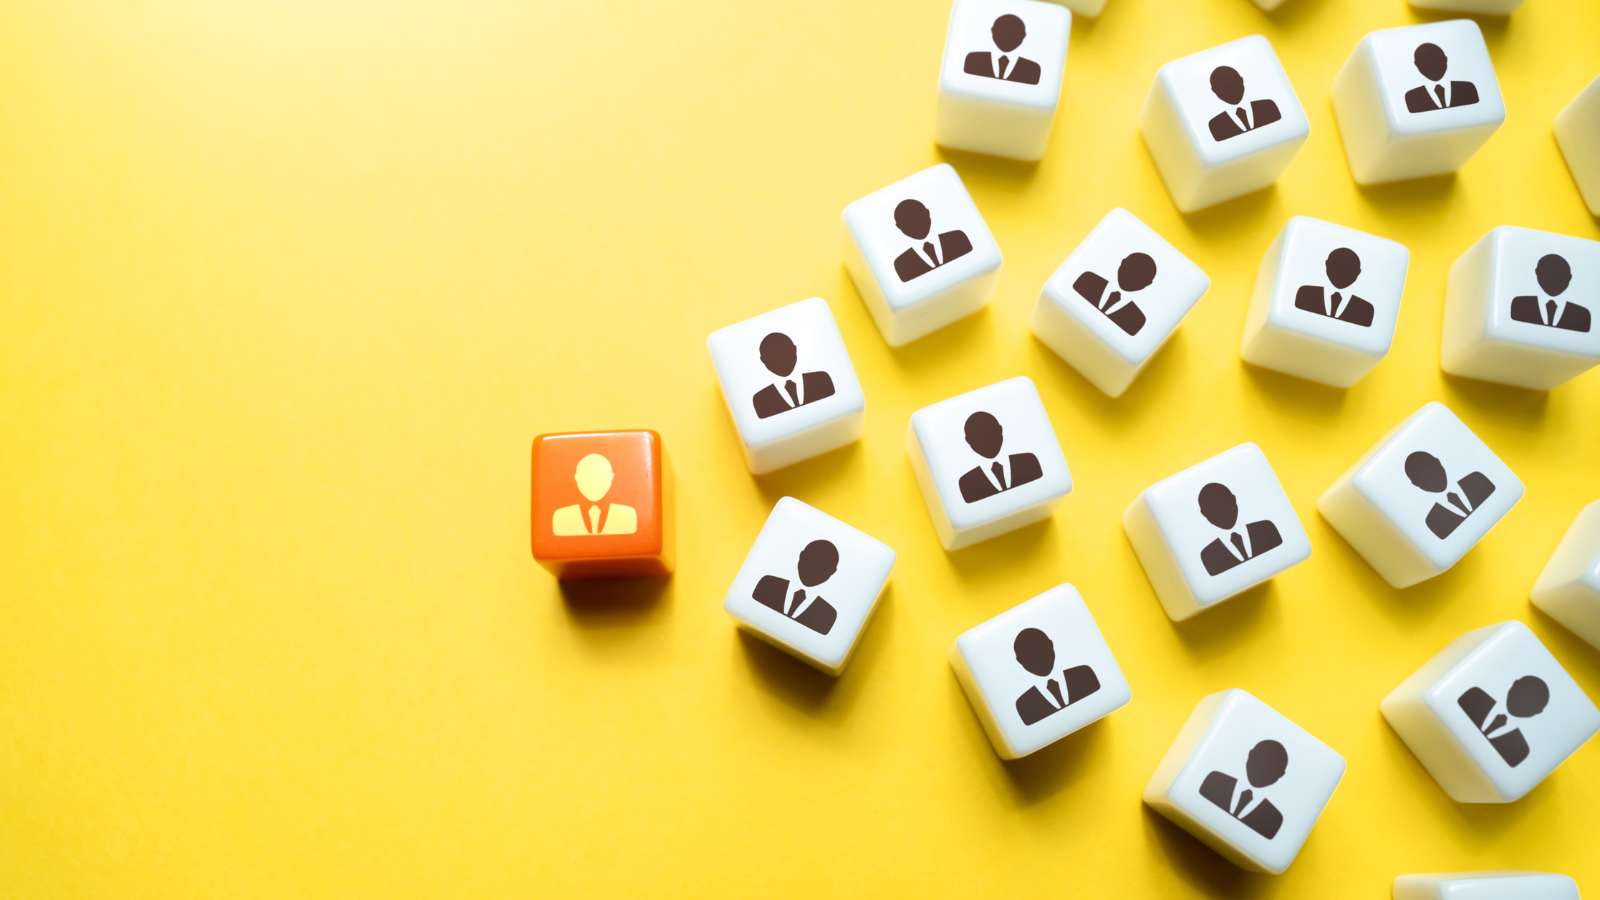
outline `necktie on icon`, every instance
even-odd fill
[[[991,469],[1001,490],[1006,490],[1007,488],[1004,473],[1004,466],[998,461],[992,464]]]
[[[1245,789],[1240,793],[1237,805],[1233,813],[1234,818],[1239,817],[1245,808],[1247,808],[1250,801],[1253,797],[1253,791],[1249,789]]]
[[[1546,324],[1553,326],[1556,322],[1555,315],[1557,307],[1557,303],[1553,300],[1547,300],[1545,305],[1546,309],[1547,319]]]
[[[800,406],[800,399],[798,390],[795,381],[791,380],[785,380],[785,388],[791,399],[794,406]]]
[[[795,591],[789,608],[785,614],[791,618],[795,616],[806,598],[806,592],[802,589]]]
[[[1003,79],[1005,78],[1006,69],[1009,63],[1008,58],[1004,55],[1000,55],[998,63],[998,78]]]
[[[1328,313],[1329,317],[1335,317],[1339,314],[1342,297],[1340,292],[1336,291],[1331,294],[1330,301],[1330,307]]]
[[[1442,85],[1435,85],[1435,92],[1439,99],[1440,108],[1446,108],[1448,105],[1446,99],[1446,92]]]
[[[1247,114],[1243,107],[1237,107],[1235,111],[1236,115],[1245,131],[1251,130]]]
[[[1240,534],[1233,531],[1230,535],[1230,540],[1237,549],[1241,560],[1248,560],[1250,556],[1243,539]]]
[[[923,249],[934,267],[938,267],[940,264],[935,245],[931,242],[924,242]]]
[[[590,532],[597,534],[600,532],[600,508],[596,505],[592,505],[589,510],[590,528]]]
[[[1053,697],[1058,707],[1063,709],[1066,704],[1060,687],[1058,683],[1055,679],[1049,679],[1046,686]]]

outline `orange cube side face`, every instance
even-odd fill
[[[674,552],[672,478],[660,436],[651,430],[539,435],[532,448],[532,552],[535,560],[560,579],[666,576],[672,572]]]

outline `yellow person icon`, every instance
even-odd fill
[[[615,477],[610,461],[601,454],[589,454],[578,461],[574,476],[579,491],[590,503],[586,517],[581,504],[558,508],[553,514],[552,531],[555,536],[605,535],[634,534],[637,529],[637,512],[630,506],[617,503],[607,504],[603,511],[598,502],[608,494]]]

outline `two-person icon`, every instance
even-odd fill
[[[790,579],[765,574],[758,582],[752,593],[753,599],[815,632],[825,635],[829,633],[838,617],[837,609],[819,595],[807,595],[807,589],[813,589],[829,580],[837,570],[840,559],[837,547],[828,540],[816,540],[807,544],[799,554],[795,576],[802,586],[791,594],[789,590]]]
[[[1327,278],[1334,290],[1327,292],[1322,285],[1303,285],[1297,290],[1294,305],[1298,309],[1364,327],[1372,326],[1374,308],[1371,303],[1351,293],[1346,296],[1342,293],[1359,278],[1361,271],[1360,258],[1352,249],[1340,247],[1334,250],[1326,258],[1324,267]]]
[[[1023,42],[1026,36],[1025,22],[1017,15],[1007,14],[996,18],[991,27],[991,36],[995,45],[1001,52],[997,59],[989,51],[976,51],[966,54],[962,71],[967,74],[1031,85],[1039,84],[1041,76],[1041,67],[1037,62],[1020,56],[1013,60],[1006,55],[1017,49]]]
[[[1056,657],[1054,644],[1044,631],[1030,627],[1020,631],[1014,640],[1013,647],[1017,662],[1030,674],[1044,680],[1040,685],[1031,686],[1015,700],[1015,708],[1024,725],[1031,725],[1100,690],[1101,684],[1092,667],[1085,665],[1074,666],[1055,673]]]
[[[1125,296],[1145,289],[1154,281],[1157,271],[1155,260],[1145,253],[1135,252],[1123,258],[1116,273],[1118,289],[1105,293],[1109,283],[1105,278],[1091,271],[1086,271],[1074,281],[1073,288],[1076,292],[1130,336],[1138,333],[1146,324],[1146,316],[1137,304]]]
[[[1424,43],[1415,48],[1413,60],[1416,69],[1432,84],[1419,86],[1406,92],[1404,98],[1408,111],[1415,113],[1427,112],[1476,104],[1481,99],[1475,86],[1471,81],[1450,81],[1448,89],[1441,82],[1448,69],[1448,59],[1442,48],[1432,43]]]
[[[1245,85],[1241,73],[1229,66],[1220,66],[1213,70],[1209,79],[1212,92],[1226,104],[1234,107],[1233,111],[1220,113],[1208,122],[1210,132],[1215,141],[1227,140],[1281,120],[1282,114],[1275,101],[1268,99],[1251,100],[1248,111],[1243,104]]]
[[[1283,814],[1271,801],[1263,797],[1252,806],[1256,792],[1278,782],[1286,772],[1288,760],[1287,749],[1279,742],[1271,739],[1258,742],[1249,752],[1246,764],[1246,774],[1250,787],[1240,791],[1236,801],[1234,795],[1238,782],[1237,778],[1219,771],[1212,771],[1205,777],[1199,789],[1200,795],[1267,839],[1273,839],[1283,825]]]
[[[551,530],[554,536],[612,535],[634,534],[637,530],[637,512],[633,507],[618,503],[607,504],[602,508],[599,502],[610,493],[615,475],[611,462],[605,455],[590,453],[579,460],[573,473],[578,492],[590,503],[586,511],[580,503],[557,508],[553,514]]]
[[[1583,333],[1587,333],[1591,326],[1591,314],[1589,309],[1570,300],[1563,302],[1555,299],[1566,291],[1572,280],[1571,266],[1565,258],[1556,254],[1547,254],[1538,261],[1535,268],[1535,277],[1540,287],[1549,298],[1542,303],[1537,295],[1513,296],[1509,314],[1514,321]]]
[[[1509,766],[1516,767],[1528,757],[1530,748],[1520,728],[1494,734],[1509,723],[1507,713],[1516,718],[1529,719],[1543,712],[1550,699],[1549,686],[1541,679],[1531,674],[1517,679],[1508,690],[1505,703],[1506,712],[1490,717],[1497,705],[1492,696],[1480,688],[1473,686],[1458,697],[1458,705]]]
[[[798,361],[798,350],[792,339],[780,332],[773,332],[765,336],[758,347],[763,366],[780,381],[765,385],[752,396],[752,403],[758,418],[765,419],[835,395],[835,387],[830,375],[824,371],[804,372],[798,380],[788,377],[793,373]]]
[[[1481,472],[1473,471],[1458,481],[1460,494],[1448,490],[1450,483],[1446,470],[1438,458],[1425,451],[1417,451],[1408,455],[1403,468],[1414,486],[1429,493],[1444,493],[1447,505],[1435,502],[1425,518],[1426,527],[1441,540],[1453,533],[1496,489],[1492,481]]]
[[[994,461],[986,467],[981,464],[964,473],[957,482],[964,502],[970,503],[993,496],[1041,478],[1043,473],[1038,457],[1029,452],[1010,454],[1004,463],[998,459],[1004,442],[1004,432],[997,418],[988,412],[980,411],[969,415],[964,426],[965,439],[970,448],[980,456]]]
[[[1243,535],[1233,530],[1238,521],[1239,509],[1237,498],[1229,488],[1220,483],[1212,482],[1202,487],[1197,498],[1200,511],[1206,520],[1219,529],[1230,532],[1226,543],[1222,538],[1215,538],[1201,550],[1200,558],[1208,574],[1216,576],[1281,545],[1283,540],[1277,526],[1269,520],[1260,520],[1248,523],[1243,530]]]
[[[894,212],[896,227],[909,238],[923,242],[920,247],[908,248],[895,259],[894,268],[901,281],[908,282],[971,252],[973,247],[967,235],[961,230],[946,231],[938,235],[938,246],[926,240],[932,228],[932,216],[927,207],[918,200],[908,198],[897,205]]]

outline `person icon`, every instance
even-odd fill
[[[907,199],[898,204],[894,213],[895,222],[900,231],[914,240],[923,241],[920,248],[909,248],[895,259],[894,268],[901,281],[908,282],[972,251],[972,243],[962,230],[951,230],[938,235],[939,246],[936,248],[933,242],[923,240],[929,235],[932,224],[931,215],[926,206],[914,199]]]
[[[798,557],[797,576],[802,587],[789,594],[790,580],[767,574],[760,579],[752,593],[753,599],[819,634],[827,635],[837,619],[837,610],[820,596],[807,596],[807,588],[813,588],[825,582],[835,574],[840,556],[835,545],[827,540],[815,540],[805,546]]]
[[[962,475],[958,483],[964,502],[972,503],[1042,478],[1042,469],[1037,457],[1031,453],[1010,454],[1006,463],[997,459],[1003,444],[1003,430],[997,419],[990,413],[981,411],[968,416],[964,427],[965,439],[973,451],[984,458],[995,460],[987,469],[980,464]]]
[[[1230,532],[1227,543],[1218,537],[1205,546],[1199,555],[1208,574],[1215,576],[1283,544],[1278,527],[1268,519],[1248,523],[1244,529],[1244,535],[1232,530],[1237,522],[1239,511],[1236,495],[1224,485],[1213,482],[1205,485],[1199,492],[1198,502],[1201,513],[1213,526]]]
[[[1458,705],[1509,766],[1516,767],[1529,756],[1530,748],[1520,728],[1494,735],[1509,722],[1507,715],[1527,719],[1542,713],[1549,702],[1549,687],[1543,680],[1535,676],[1529,675],[1516,680],[1508,691],[1505,704],[1506,713],[1499,713],[1490,721],[1489,715],[1497,706],[1492,696],[1480,688],[1472,686],[1458,698]]]
[[[557,536],[607,535],[625,535],[637,532],[637,513],[633,507],[618,503],[607,504],[603,510],[598,502],[610,492],[614,479],[614,472],[610,462],[604,455],[592,453],[580,459],[576,466],[574,476],[578,490],[590,504],[586,515],[581,503],[557,508],[552,516],[552,533]]]
[[[1029,687],[1015,702],[1016,711],[1025,725],[1031,725],[1098,691],[1101,685],[1092,668],[1085,664],[1063,670],[1058,679],[1054,676],[1056,657],[1053,643],[1044,631],[1030,627],[1020,631],[1014,640],[1014,651],[1018,663],[1032,675],[1044,679],[1042,693],[1038,685]]]
[[[1475,85],[1468,81],[1450,81],[1448,90],[1439,83],[1447,72],[1448,59],[1442,48],[1432,43],[1423,43],[1415,49],[1413,59],[1416,69],[1433,85],[1424,85],[1409,90],[1404,96],[1407,108],[1411,113],[1418,113],[1477,104],[1480,98]]]
[[[824,371],[804,372],[798,381],[789,378],[797,364],[797,347],[786,334],[775,332],[765,336],[759,346],[760,357],[767,370],[781,380],[763,387],[753,395],[752,402],[758,418],[765,419],[835,395],[835,388],[831,377]]]
[[[1495,485],[1480,472],[1473,471],[1459,481],[1460,495],[1448,490],[1449,480],[1443,465],[1435,456],[1423,451],[1416,451],[1407,456],[1404,466],[1407,476],[1414,486],[1429,493],[1444,493],[1448,506],[1435,502],[1425,519],[1428,528],[1440,539],[1446,538],[1495,491]]]
[[[1042,70],[1037,62],[1019,56],[1013,61],[1001,54],[997,61],[992,60],[992,53],[985,51],[973,51],[965,57],[963,71],[967,74],[1033,85],[1039,84]],[[1022,44],[1026,36],[1025,23],[1017,15],[1005,14],[994,20],[991,29],[991,37],[996,47],[1004,54],[1010,53]]]
[[[1220,66],[1213,70],[1210,76],[1210,85],[1213,93],[1226,104],[1235,107],[1231,114],[1227,112],[1220,113],[1209,121],[1208,126],[1214,139],[1220,142],[1278,121],[1282,118],[1278,105],[1273,100],[1263,99],[1251,101],[1248,113],[1242,104],[1245,91],[1244,81],[1238,71],[1228,66]]]
[[[1373,322],[1374,308],[1369,302],[1351,293],[1347,298],[1340,293],[1356,281],[1362,271],[1359,257],[1352,249],[1340,247],[1331,252],[1325,261],[1325,273],[1334,290],[1327,294],[1321,285],[1303,285],[1297,291],[1294,305],[1298,309],[1368,328]]]
[[[1283,825],[1283,814],[1268,800],[1263,798],[1251,809],[1255,791],[1270,786],[1280,780],[1286,771],[1288,759],[1286,748],[1276,740],[1263,740],[1253,747],[1247,757],[1246,772],[1250,787],[1240,791],[1236,803],[1233,796],[1238,779],[1219,771],[1212,771],[1204,779],[1199,789],[1200,795],[1267,839],[1273,839]]]
[[[1125,298],[1125,294],[1137,292],[1151,285],[1157,272],[1156,264],[1150,256],[1141,252],[1135,252],[1123,258],[1116,276],[1119,289],[1106,294],[1107,280],[1094,272],[1084,272],[1073,284],[1073,289],[1105,315],[1128,335],[1136,335],[1144,326],[1147,318],[1137,304]]]
[[[1548,253],[1536,263],[1535,274],[1539,286],[1550,298],[1541,306],[1538,295],[1517,296],[1512,298],[1510,313],[1512,320],[1582,333],[1587,333],[1592,325],[1590,309],[1569,300],[1563,304],[1555,299],[1567,290],[1572,278],[1570,265],[1562,256]]]

